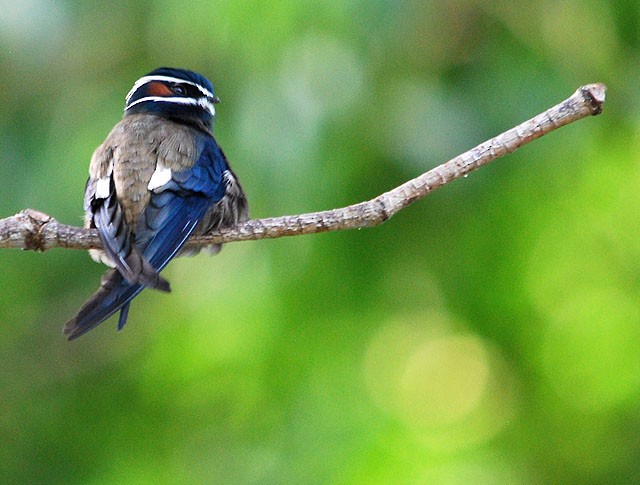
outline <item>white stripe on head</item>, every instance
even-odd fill
[[[152,75],[148,76],[144,76],[136,81],[124,100],[128,103],[129,100],[133,95],[141,86],[150,82],[155,81],[177,83],[183,83],[191,85],[196,87],[204,96],[212,98],[214,97],[213,93],[201,85],[188,80],[183,79],[169,76],[157,75]]]
[[[135,105],[144,102],[148,101],[163,102],[186,105],[198,106],[209,112],[213,116],[215,116],[215,108],[212,102],[208,98],[204,97],[195,99],[195,98],[172,97],[152,96],[146,96],[148,97],[141,98],[125,106],[125,111]]]

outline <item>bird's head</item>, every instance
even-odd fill
[[[193,124],[199,127],[210,130],[215,113],[214,105],[220,100],[215,96],[212,83],[205,77],[192,71],[174,68],[159,68],[147,74],[136,81],[126,97],[125,114],[144,113],[154,114],[185,123]]]

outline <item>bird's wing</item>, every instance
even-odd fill
[[[226,162],[213,138],[207,137],[201,141],[200,154],[195,164],[187,169],[171,171],[171,178],[163,185],[153,189],[148,207],[140,216],[136,230],[136,244],[158,272],[177,254],[203,217],[209,207],[220,200],[225,195],[226,185],[223,174],[227,168]]]
[[[170,291],[169,283],[159,275],[157,271],[143,255],[134,242],[131,228],[127,225],[122,208],[117,199],[113,174],[113,172],[97,182],[85,198],[90,206],[93,213],[93,222],[98,231],[106,254],[121,274],[128,282],[165,291]]]
[[[147,207],[140,216],[137,227],[135,244],[132,244],[150,264],[156,273],[160,272],[179,251],[192,233],[210,206],[224,196],[226,188],[223,174],[227,166],[216,143],[210,136],[201,140],[198,158],[193,166],[182,170],[172,171],[171,176],[165,184],[154,189]],[[119,328],[125,325],[129,302],[144,288],[144,284],[128,282],[119,270],[107,272],[98,291],[84,304],[76,316],[67,322],[64,328],[64,333],[71,341],[90,330],[105,320],[118,310],[122,309]],[[113,240],[120,241],[116,249],[127,244],[126,239],[117,232],[118,208],[110,212],[105,208],[105,215],[110,213]]]

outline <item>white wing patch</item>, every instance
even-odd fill
[[[110,193],[110,185],[111,177],[109,176],[99,178],[96,184],[95,198],[100,199],[105,199],[109,197]]]
[[[95,198],[100,199],[105,199],[109,197],[110,193],[110,188],[111,178],[113,171],[113,161],[111,161],[108,166],[106,175],[98,179],[96,185],[95,194]]]
[[[170,181],[172,177],[172,173],[171,169],[164,166],[158,163],[156,169],[152,175],[148,185],[148,190],[150,191],[154,190],[163,186]]]

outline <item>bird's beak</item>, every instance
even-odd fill
[[[211,98],[211,102],[214,104],[217,104],[221,102],[220,98],[216,97],[218,96],[213,96],[215,97]]]

